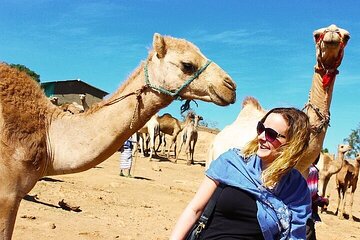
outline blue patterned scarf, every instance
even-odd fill
[[[256,202],[258,208],[257,217],[265,240],[280,239],[280,240],[291,239],[306,239],[306,221],[310,215],[311,209],[310,207],[311,201],[310,193],[305,180],[297,170],[293,169],[288,174],[283,177],[274,190],[270,191],[262,186],[261,174],[262,170],[261,165],[261,159],[255,155],[245,160],[239,149],[231,149],[223,154],[216,160],[212,162],[206,173],[208,177],[224,184],[237,187],[246,191],[255,196]]]

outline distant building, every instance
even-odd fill
[[[44,90],[46,97],[58,97],[58,102],[59,104],[76,102],[81,104],[79,94],[86,94],[86,101],[89,106],[102,100],[108,93],[98,88],[92,86],[78,79],[74,80],[69,80],[57,81],[45,82],[41,83],[41,86]]]

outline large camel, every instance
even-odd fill
[[[343,165],[341,169],[336,176],[336,184],[338,195],[338,199],[336,213],[339,219],[343,219],[344,217],[343,215],[347,201],[346,200],[347,195],[350,194],[349,213],[349,220],[353,220],[352,208],[353,204],[354,192],[356,191],[359,174],[360,162],[360,153],[358,153],[353,164],[352,164],[345,160]]]
[[[139,129],[157,112],[171,103],[175,98],[180,97],[187,100],[196,99],[214,103],[221,106],[225,106],[235,102],[236,86],[230,76],[216,64],[208,60],[195,45],[185,40],[162,35],[155,33],[153,39],[153,49],[149,54],[147,59],[133,72],[125,83],[121,85],[111,97],[91,107],[87,112],[73,115],[62,111],[48,100],[38,84],[30,77],[4,63],[0,63],[0,131],[1,135],[0,160],[0,239],[11,239],[17,212],[22,199],[34,186],[39,179],[44,176],[67,174],[85,171],[97,165],[107,159],[119,149],[126,139]]]
[[[325,196],[328,183],[332,175],[333,175],[339,172],[343,165],[344,164],[345,154],[352,149],[350,145],[344,144],[339,144],[337,150],[337,155],[336,160],[334,154],[324,153],[320,153],[319,161],[316,165],[319,170],[319,180],[318,184],[319,194],[321,196]]]
[[[311,138],[309,147],[303,159],[298,162],[297,169],[307,177],[308,166],[319,156],[330,120],[330,113],[329,111],[336,74],[339,73],[337,69],[341,64],[345,47],[350,37],[349,32],[334,25],[330,25],[329,27],[316,30],[313,34],[316,48],[316,64],[308,101],[305,105],[304,110],[309,117],[312,128]],[[243,107],[237,118],[231,125],[227,126],[216,136],[209,149],[209,155],[206,166],[208,167],[211,161],[230,148],[242,148],[245,144],[256,136],[256,123],[263,117],[266,112],[254,98],[246,98]]]

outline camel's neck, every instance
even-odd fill
[[[309,99],[309,103],[310,103],[316,108],[318,108],[320,113],[324,115],[329,115],[329,110],[332,98],[332,95],[335,79],[325,88],[323,86],[322,81],[323,74],[319,73],[316,70],[313,76],[313,78],[312,85],[310,90]],[[318,121],[318,118],[314,119],[310,118],[310,121],[314,122]]]
[[[334,161],[335,169],[334,173],[335,173],[339,172],[344,164],[345,153],[340,151],[338,151],[337,156],[336,160],[335,158],[336,161]]]
[[[65,116],[52,119],[49,127],[48,136],[49,152],[51,153],[49,165],[47,169],[47,175],[51,175],[71,173],[84,171],[95,166],[105,160],[118,150],[123,143],[128,138],[139,129],[160,109],[167,106],[172,101],[171,97],[162,95],[147,88],[141,95],[141,99],[137,100],[137,95],[131,95],[121,100],[117,101],[121,97],[135,92],[144,86],[144,75],[141,66],[117,91],[109,100],[105,100],[98,105],[89,109],[86,113],[77,115]],[[149,67],[149,75],[153,80],[157,75]]]
[[[329,109],[330,107],[335,79],[329,83],[329,85],[324,90],[322,82],[322,74],[316,71],[314,72],[313,78],[312,85],[310,90],[308,103],[306,105],[306,112],[309,117],[309,120],[313,130],[311,134],[310,139],[309,147],[306,154],[304,155],[304,159],[300,160],[297,166],[298,170],[303,173],[306,173],[311,163],[313,163],[318,156],[322,148],[325,136],[330,118],[330,113]]]
[[[87,103],[85,99],[81,99],[82,105],[84,109],[84,111],[87,111],[89,109],[89,105]]]

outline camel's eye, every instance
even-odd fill
[[[181,64],[181,69],[185,74],[189,74],[190,75],[194,73],[195,71],[196,73],[197,67],[191,63],[183,62]]]

